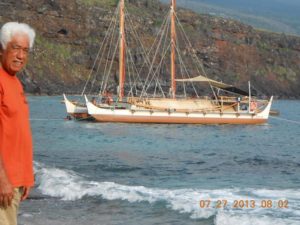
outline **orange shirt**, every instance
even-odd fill
[[[16,76],[12,76],[0,67],[0,156],[2,159],[4,168],[7,176],[13,187],[29,186],[33,186],[34,182],[33,167],[33,159],[31,130],[29,120],[29,109],[27,101],[23,91],[23,88],[20,82]]]

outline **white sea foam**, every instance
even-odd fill
[[[240,214],[239,215],[228,213],[220,212],[216,215],[215,220],[215,224],[218,225],[236,225],[234,224],[242,225],[299,225],[299,219],[298,221],[290,219],[286,219],[276,218],[264,215],[252,216],[254,215]]]
[[[284,192],[281,190],[273,190],[265,189],[261,189],[259,190],[254,190],[253,193],[254,194],[258,196],[265,197],[263,198],[268,197],[281,199],[284,198],[289,199],[300,200],[300,189],[288,189],[284,190]]]
[[[88,181],[88,179],[73,172],[56,168],[48,168],[37,163],[35,165],[38,188],[43,194],[53,197],[61,198],[63,200],[71,201],[80,199],[85,196],[98,196],[108,200],[125,200],[129,202],[146,202],[153,204],[160,202],[164,202],[167,207],[182,213],[186,213],[190,214],[191,218],[207,218],[214,216],[216,225],[230,225],[235,224],[248,225],[267,225],[271,224],[292,225],[300,224],[300,219],[299,214],[300,208],[300,204],[299,200],[300,190],[271,190],[263,189],[259,190],[251,189],[247,189],[241,190],[237,188],[233,189],[206,190],[202,189],[175,189],[177,190],[167,189],[149,188],[142,186],[131,186],[123,185],[112,182],[102,182]],[[253,199],[258,202],[264,199],[288,199],[291,203],[288,209],[282,209],[276,208],[268,209],[264,209],[258,206],[253,209],[232,209],[233,200],[241,200]],[[228,200],[228,206],[223,209],[215,209],[213,205],[204,209],[200,208],[199,203],[200,199],[205,200],[210,199],[214,204],[218,200],[224,199]],[[288,217],[291,219],[283,219]]]

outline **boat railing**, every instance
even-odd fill
[[[128,103],[140,108],[163,111],[174,110],[178,112],[206,112],[217,111],[221,113],[229,110],[230,111],[238,113],[243,112],[260,113],[267,105],[269,100],[260,100],[252,98],[250,106],[249,103],[249,98],[247,97],[238,98],[238,97],[219,96],[218,99],[212,99],[208,97],[200,98],[187,98],[182,100],[205,100],[210,101],[211,107],[196,109],[174,108],[160,106],[156,106],[151,104],[151,100],[157,100],[157,98],[148,98],[128,97],[127,100]],[[168,100],[172,101],[172,99],[166,98],[161,98],[161,100]],[[181,99],[176,99],[179,100]]]

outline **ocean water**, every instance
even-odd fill
[[[251,126],[221,125],[157,125],[80,122],[64,120],[66,116],[64,105],[60,103],[61,97],[29,97],[31,112],[31,121],[34,140],[34,160],[36,184],[29,199],[21,204],[19,216],[19,225],[108,225],[127,224],[146,225],[163,224],[188,225],[192,224],[205,225],[300,225],[300,101],[276,101],[273,108],[281,110],[281,115],[270,119],[268,124]]]

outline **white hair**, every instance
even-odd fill
[[[35,35],[36,35],[34,29],[32,28],[28,25],[24,23],[12,22],[7,22],[7,23],[3,25],[0,31],[0,42],[2,46],[3,49],[6,49],[7,44],[11,41],[15,34],[24,34],[28,36],[29,40],[29,44],[30,48],[32,48],[34,43]]]

